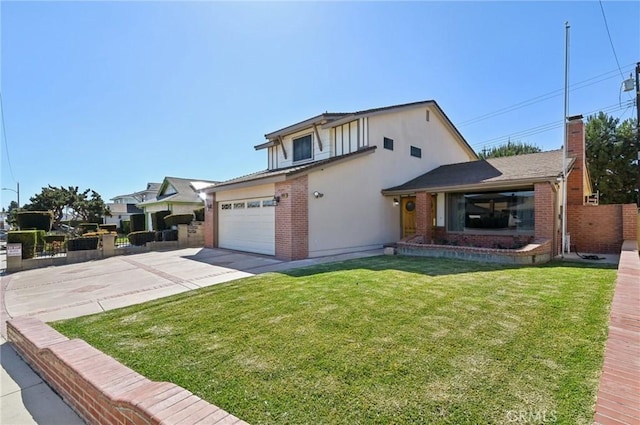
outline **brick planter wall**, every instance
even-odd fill
[[[225,411],[201,399],[190,392],[172,383],[151,381],[79,339],[70,340],[39,320],[31,318],[17,318],[7,322],[8,339],[22,358],[89,424],[112,425],[189,424],[213,424],[226,425],[246,423]]]
[[[397,244],[397,253],[401,255],[430,257],[441,258],[451,258],[475,261],[508,264],[537,264],[547,262],[551,260],[551,240],[542,240],[536,241],[521,248],[513,250],[509,249],[496,249],[461,246],[440,245],[432,244],[423,244],[421,236],[416,236],[412,238],[407,238]]]

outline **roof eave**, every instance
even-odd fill
[[[513,189],[517,189],[530,186],[537,183],[556,183],[559,176],[548,176],[525,179],[520,179],[495,182],[484,182],[471,184],[447,186],[438,186],[407,189],[396,189],[382,190],[382,194],[386,196],[414,194],[420,192],[440,193],[441,192],[458,192],[476,190]]]
[[[367,117],[385,114],[391,112],[395,112],[420,107],[431,104],[435,104],[435,101],[431,100],[426,100],[428,101],[417,102],[383,108],[378,108],[371,110],[359,111],[327,123],[322,126],[323,129],[327,129],[347,123],[362,117]]]
[[[270,142],[274,139],[288,135],[311,127],[314,125],[323,125],[330,121],[334,121],[331,118],[341,116],[344,114],[328,113],[324,113],[308,119],[283,128],[273,132],[265,134],[265,138],[269,140]],[[256,148],[260,146],[267,145],[269,142],[262,145],[257,145]]]
[[[220,184],[210,188],[205,189],[203,192],[208,194],[231,190],[240,189],[254,186],[259,185],[269,184],[281,182],[286,180],[286,174],[279,174],[281,175],[273,176],[259,177],[249,180],[245,180],[240,182],[224,184]]]

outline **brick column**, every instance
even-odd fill
[[[204,236],[204,246],[208,248],[217,248],[217,207],[215,199],[215,193],[210,193],[206,195],[205,206],[205,213]]]
[[[304,176],[295,179],[276,184],[275,191],[276,196],[280,196],[280,201],[276,207],[275,214],[275,250],[276,258],[288,261],[308,258],[308,177]]]
[[[571,118],[567,125],[568,136],[567,145],[567,154],[569,158],[575,157],[575,162],[567,180],[567,205],[584,205],[585,200],[584,195],[584,181],[586,170],[586,161],[584,124],[581,116]]]
[[[432,209],[432,193],[420,192],[416,194],[416,234],[423,236],[425,243],[430,243],[433,237],[433,229],[432,222],[433,224]]]
[[[556,221],[555,216],[555,192],[551,183],[545,182],[547,183],[536,183],[534,187],[535,221],[535,239],[547,239],[553,242],[554,238],[554,229]],[[555,257],[557,248],[555,245],[553,248],[554,252],[552,253]]]
[[[638,215],[638,209],[636,204],[622,204],[622,237],[623,241],[628,240],[636,240],[638,233],[638,224],[639,220]]]

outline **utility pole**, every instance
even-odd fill
[[[637,178],[637,205],[640,209],[640,62],[637,62],[635,70],[635,76],[636,98],[636,107],[637,111],[636,120],[636,155],[638,171]]]

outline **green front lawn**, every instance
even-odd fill
[[[52,324],[68,337],[79,337],[153,380],[174,382],[252,424],[423,423],[463,424],[494,423],[591,423],[607,331],[607,318],[615,281],[615,269],[556,263],[535,267],[512,267],[449,260],[393,257],[376,257],[291,271],[286,274],[265,274],[127,308]]]

